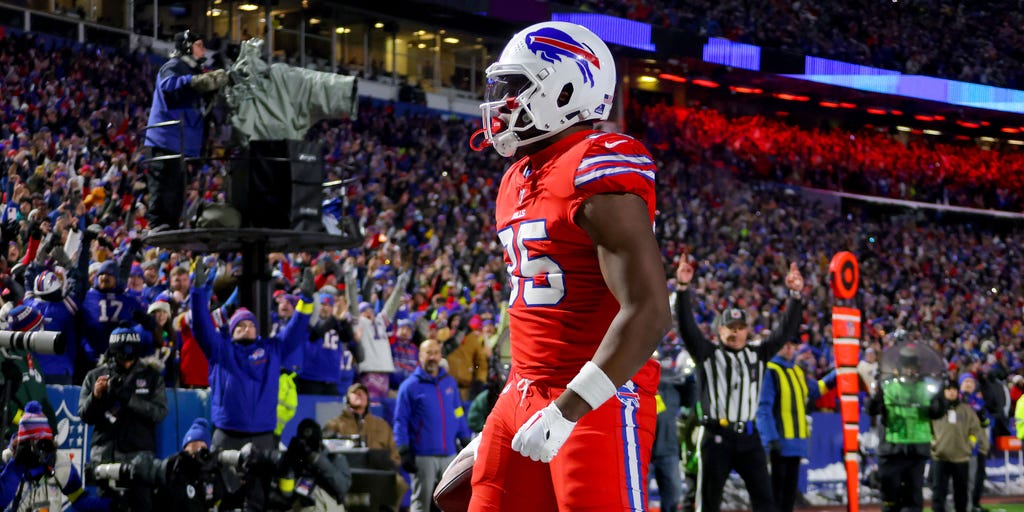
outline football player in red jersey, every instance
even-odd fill
[[[592,123],[608,118],[616,83],[615,63],[606,44],[583,26],[547,21],[527,28],[512,37],[498,61],[487,68],[488,88],[483,109],[483,144],[516,161],[504,174],[497,198],[496,219],[512,289],[509,301],[512,362],[508,383],[486,422],[472,477],[471,511],[640,510],[646,509],[646,476],[654,435],[659,365],[649,358],[671,324],[664,266],[652,228],[655,209],[655,162],[642,144],[626,135],[595,131]]]

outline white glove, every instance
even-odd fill
[[[513,438],[511,446],[516,451],[532,460],[546,463],[550,462],[570,435],[576,424],[564,418],[559,408],[552,402],[548,406],[534,414],[518,431]]]

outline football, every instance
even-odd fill
[[[480,442],[480,436],[477,436],[462,450],[456,456],[445,470],[433,494],[434,501],[443,512],[463,512],[467,511],[472,492],[471,483],[473,468],[475,462],[476,452]]]

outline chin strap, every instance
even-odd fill
[[[482,128],[475,131],[471,136],[469,140],[469,145],[472,150],[479,152],[493,145],[490,139],[486,138],[486,130]],[[491,128],[490,130],[492,134],[503,131],[506,127],[506,123],[501,119],[497,117],[491,118]],[[477,142],[482,135],[483,139]]]

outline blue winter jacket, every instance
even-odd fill
[[[277,424],[277,409],[280,373],[283,359],[297,349],[308,336],[309,315],[296,311],[291,320],[281,331],[278,337],[267,338],[259,337],[251,344],[245,345],[233,342],[229,335],[225,336],[213,325],[209,308],[209,292],[201,287],[193,287],[191,291],[191,303],[195,338],[210,363],[211,416],[212,422],[217,428],[255,434],[274,431]]]
[[[806,418],[808,405],[818,399],[835,382],[835,372],[831,373],[820,381],[805,376],[806,391],[802,388],[793,391],[804,396],[803,407],[799,407],[793,399],[783,400],[779,393],[780,388],[776,371],[766,368],[760,394],[760,398],[756,418],[756,425],[762,442],[766,447],[773,441],[779,441],[781,455],[787,457],[808,457],[810,427]],[[789,438],[779,428],[783,419],[776,414],[788,414],[793,420],[795,433]],[[784,369],[794,368],[794,363],[776,355],[771,361]],[[801,424],[806,431],[806,437],[800,437],[799,429]],[[788,411],[782,410],[782,405],[788,403],[790,407]],[[801,370],[798,375],[804,375]]]
[[[183,149],[186,156],[195,157],[200,156],[203,134],[202,95],[191,87],[192,77],[202,71],[197,67],[192,67],[181,57],[176,57],[165,63],[159,70],[154,91],[148,123],[150,125],[173,120],[183,120],[183,126],[174,125],[146,130],[144,146],[156,147],[176,153]],[[182,149],[182,128],[184,132],[184,145]]]
[[[77,306],[72,299],[68,298],[55,302],[43,300],[36,297],[25,298],[24,304],[33,307],[44,317],[43,331],[64,332],[66,347],[64,353],[59,355],[34,354],[44,376],[64,376],[71,377],[74,372],[74,363],[77,356],[80,342],[75,319],[78,310]]]
[[[399,387],[396,407],[394,436],[398,447],[410,446],[416,455],[435,456],[454,455],[457,451],[455,439],[469,439],[471,435],[456,381],[442,367],[435,378],[430,375],[419,366]]]

